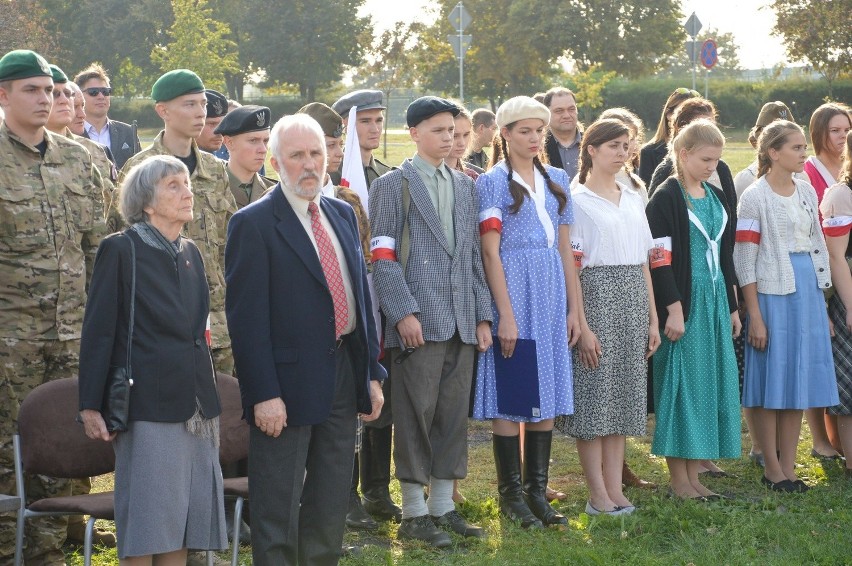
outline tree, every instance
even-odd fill
[[[369,44],[372,34],[370,18],[356,16],[364,0],[291,0],[271,3],[266,0],[245,0],[241,28],[247,32],[240,44],[246,60],[265,72],[269,83],[286,83],[298,85],[301,97],[306,101],[314,100],[317,87],[341,80],[345,69],[361,64],[365,45]]]
[[[156,45],[151,52],[151,60],[164,71],[180,68],[192,69],[208,87],[224,90],[225,84],[225,72],[238,72],[239,68],[236,44],[226,37],[231,33],[228,25],[215,19],[206,0],[172,0],[174,22],[168,32],[171,42],[165,45]]]
[[[576,103],[582,113],[582,120],[588,123],[592,120],[592,111],[603,106],[603,91],[609,82],[613,80],[616,76],[615,71],[602,72],[597,65],[593,65],[585,71],[578,71],[572,74],[569,80],[572,85]]]
[[[647,0],[628,2],[616,2],[612,0],[531,0],[522,8],[530,24],[519,28],[525,37],[539,37],[533,41],[552,43],[567,53],[579,70],[586,70],[597,64],[604,70],[617,72],[620,76],[635,77],[649,75],[664,67],[668,56],[682,49],[685,33],[680,22],[682,16],[679,0]],[[541,26],[533,25],[540,18]]]
[[[777,15],[777,20],[772,32],[783,37],[785,41],[788,55],[794,60],[804,60],[823,76],[828,85],[829,97],[832,96],[833,82],[844,72],[852,68],[852,0],[813,1],[809,0],[774,0],[772,6]]]
[[[718,62],[712,69],[713,75],[736,76],[742,71],[738,54],[738,48],[736,40],[733,34],[729,32],[723,33],[713,27],[698,34],[696,39],[697,49],[708,39],[712,39],[717,43]],[[663,72],[670,76],[691,73],[692,65],[685,49],[681,49],[666,59],[666,66]],[[696,64],[699,71],[704,71],[699,60]],[[699,52],[696,57],[700,56]]]
[[[527,3],[510,0],[465,0],[465,7],[472,16],[471,24],[463,33],[472,35],[472,42],[464,60],[465,94],[467,98],[475,97],[488,99],[494,109],[507,97],[522,94],[531,94],[546,87],[544,77],[551,75],[556,60],[563,52],[559,46],[542,40],[535,28],[543,26],[548,16],[544,14],[536,15]],[[440,0],[437,21],[422,33],[418,59],[425,76],[425,86],[443,92],[458,92],[458,62],[447,39],[448,35],[456,33],[446,17],[457,4],[457,0]]]
[[[0,11],[0,30],[4,30],[0,36],[0,55],[16,49],[30,49],[37,52],[52,62],[57,52],[58,44],[54,37],[45,27],[43,20],[45,10],[39,6],[35,0],[0,0],[2,7]]]

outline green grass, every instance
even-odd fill
[[[468,518],[487,528],[488,540],[464,540],[454,535],[455,546],[439,552],[421,544],[396,541],[397,524],[383,522],[378,533],[347,532],[345,541],[362,547],[360,555],[342,560],[343,566],[410,565],[434,564],[467,566],[488,565],[628,564],[647,565],[690,564],[699,565],[745,565],[852,564],[852,482],[844,479],[840,464],[823,464],[810,457],[810,441],[804,426],[796,472],[813,487],[807,494],[778,494],[767,491],[759,482],[762,472],[745,458],[718,462],[722,468],[737,475],[738,479],[706,479],[709,488],[733,496],[734,500],[709,503],[682,502],[666,496],[667,472],[663,459],[649,455],[650,437],[628,440],[628,462],[639,475],[661,485],[655,491],[627,490],[627,494],[637,506],[637,512],[627,517],[590,517],[583,512],[587,494],[573,440],[561,435],[554,436],[550,484],[568,494],[568,500],[555,506],[569,518],[568,527],[530,533],[499,517],[496,496],[496,483],[488,424],[472,421],[469,436],[469,475],[460,485],[468,501],[461,509]],[[95,566],[117,564],[114,550],[95,554]],[[82,565],[82,555],[69,548],[68,565]],[[96,483],[96,489],[110,488],[111,478],[107,475]],[[246,546],[241,557],[241,564],[250,564],[250,552]],[[743,428],[743,455],[747,454],[750,444]],[[395,480],[391,485],[397,502],[401,498]],[[648,434],[654,430],[652,417]]]

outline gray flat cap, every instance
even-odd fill
[[[376,90],[356,90],[345,95],[335,102],[332,107],[342,118],[347,118],[350,110],[354,105],[358,111],[373,109],[386,109],[382,102],[383,96],[382,91]]]

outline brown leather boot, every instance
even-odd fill
[[[656,484],[642,479],[635,475],[628,465],[626,461],[623,463],[622,478],[622,484],[627,487],[634,487],[644,489],[654,489],[658,486]]]

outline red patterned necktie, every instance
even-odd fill
[[[308,210],[311,215],[311,226],[317,246],[322,269],[332,296],[334,308],[336,337],[339,338],[348,324],[348,305],[340,267],[332,242],[320,219],[319,210],[315,202],[311,201],[308,206]]]

